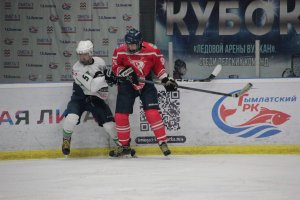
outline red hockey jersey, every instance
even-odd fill
[[[127,67],[131,67],[139,77],[144,78],[149,75],[152,70],[156,76],[160,79],[167,77],[167,75],[164,64],[166,63],[163,56],[159,49],[153,44],[146,42],[142,42],[142,48],[139,52],[133,53],[135,54],[128,53],[127,49],[127,45],[125,44],[116,49],[113,54],[112,61],[112,69],[114,74],[118,76],[120,71]],[[146,84],[141,82],[137,85],[133,84],[134,88],[137,90],[141,89]]]

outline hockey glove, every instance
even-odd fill
[[[105,76],[105,79],[108,85],[112,87],[114,84],[118,84],[118,81],[116,76],[112,73],[111,72],[110,70],[106,69],[102,70],[104,71],[100,71],[96,72],[94,78],[97,77]]]
[[[138,77],[137,75],[131,67],[126,67],[126,68],[120,71],[119,76],[125,79],[126,80],[130,81],[131,83],[137,85],[139,84]]]
[[[177,87],[178,85],[172,77],[166,77],[162,79],[161,82],[164,87],[165,87],[166,91],[176,91],[177,89]]]
[[[117,85],[118,83],[118,79],[110,70],[106,69],[104,71],[105,79],[107,83],[109,86],[113,86],[114,84]]]

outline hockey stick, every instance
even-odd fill
[[[175,79],[177,83],[178,82],[209,82],[215,78],[220,72],[222,69],[222,65],[218,64],[218,66],[217,64],[213,71],[210,75],[210,76],[204,79]]]
[[[219,74],[222,69],[222,65],[220,64],[216,65],[216,66],[212,72],[209,77],[202,79],[175,79],[177,83],[178,82],[209,82],[215,78]],[[122,78],[123,77],[129,76],[127,75],[133,72],[133,69],[132,68],[128,68],[128,70],[125,70],[123,74],[124,75],[121,77],[119,76],[118,78],[122,79]]]
[[[236,92],[231,94],[232,93],[226,93],[214,91],[201,89],[197,88],[194,88],[183,86],[178,85],[177,88],[179,88],[189,90],[201,92],[213,94],[218,95],[224,96],[235,97],[235,98],[239,97],[251,89],[252,85],[253,87],[252,83],[247,83],[240,91]],[[143,79],[140,78],[139,81],[142,82],[150,84],[165,85],[159,81],[155,81],[155,82]]]

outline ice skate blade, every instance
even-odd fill
[[[131,158],[138,158],[136,154],[134,155],[132,155]]]
[[[123,156],[118,156],[114,157],[108,156],[109,159],[126,159],[137,158],[137,157],[135,154],[134,156],[128,155],[121,155]]]
[[[165,160],[171,160],[172,156],[171,154],[167,155],[163,157]]]

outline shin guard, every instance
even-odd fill
[[[153,109],[147,109],[149,110],[145,110],[145,114],[147,119],[156,138],[158,142],[162,141],[166,141],[167,139],[166,133],[165,131],[165,127],[161,117],[158,111],[159,110]]]
[[[130,136],[130,129],[129,118],[129,114],[125,113],[116,113],[115,116],[115,121],[117,133],[118,138],[120,143],[125,146],[129,146]]]

